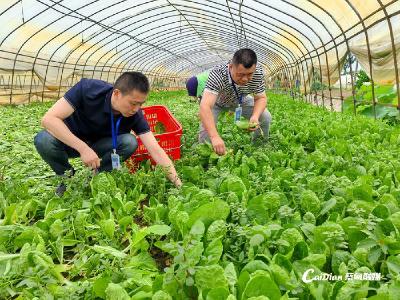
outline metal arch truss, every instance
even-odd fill
[[[319,94],[312,90],[310,77],[317,76],[322,77],[322,63],[328,66],[335,62],[338,66],[337,71],[340,79],[343,62],[339,61],[338,47],[344,44],[350,57],[349,39],[361,33],[365,35],[371,81],[374,82],[371,51],[369,41],[368,29],[383,20],[388,24],[393,54],[396,49],[391,18],[398,15],[400,11],[389,13],[387,8],[399,0],[383,4],[381,0],[374,0],[380,7],[363,18],[349,0],[342,0],[359,21],[345,31],[331,13],[314,0],[305,0],[320,12],[318,18],[289,0],[271,1],[253,0],[257,8],[243,0],[193,0],[181,1],[175,0],[113,1],[91,0],[83,1],[79,7],[68,7],[68,1],[52,0],[35,0],[39,8],[28,18],[22,17],[22,24],[10,29],[0,42],[0,57],[6,57],[13,67],[8,77],[0,76],[0,88],[9,98],[9,103],[13,103],[13,96],[26,94],[29,102],[34,94],[42,100],[46,98],[59,98],[63,92],[82,77],[97,78],[112,82],[123,72],[129,70],[141,71],[147,75],[155,88],[182,88],[187,77],[229,60],[236,49],[248,46],[256,51],[270,83],[278,79],[285,80],[285,85],[280,87],[280,91],[289,92],[294,97],[300,96],[308,101],[321,96],[323,102],[328,99],[332,110],[332,104],[331,73],[327,72],[328,87]],[[49,13],[59,16],[34,32],[23,41],[18,49],[7,48],[7,43],[20,34],[28,26]],[[41,43],[34,55],[27,53],[29,43],[40,43],[36,38],[47,29],[68,18],[70,25]],[[398,99],[397,108],[400,112],[400,94],[397,56],[393,55]],[[301,19],[305,15],[318,23],[326,32],[319,32]],[[0,18],[6,13],[23,5],[23,1],[17,0],[0,12]],[[31,74],[21,74],[16,67],[20,64],[32,63]],[[313,39],[291,24],[291,20],[313,34]],[[336,25],[339,35],[334,36],[328,29],[327,22]],[[352,94],[355,112],[356,103],[353,76],[351,76]],[[272,11],[287,16],[284,21],[265,11]],[[339,100],[344,101],[342,83],[339,79]],[[291,6],[292,10],[284,11],[279,3]],[[328,51],[335,51],[335,61],[328,57]],[[301,95],[296,87],[300,79],[303,90]],[[383,16],[373,23],[366,21],[379,15]],[[81,42],[71,48],[71,43],[81,37]],[[372,100],[375,116],[378,103]],[[43,70],[40,77],[35,71],[37,67]],[[373,99],[376,92],[372,83]],[[350,73],[354,72],[350,62]],[[50,76],[53,83],[49,86]],[[322,38],[328,35],[330,40]],[[123,4],[124,11],[119,10]]]

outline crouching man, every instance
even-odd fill
[[[157,142],[140,108],[145,101],[149,91],[149,82],[144,74],[137,72],[124,72],[116,81],[114,86],[101,80],[83,79],[74,86],[46,112],[41,123],[45,129],[41,131],[35,136],[34,143],[37,150],[45,162],[49,164],[55,173],[60,176],[72,176],[74,171],[68,160],[69,158],[80,157],[85,166],[98,171],[110,171],[115,168],[119,168],[121,162],[129,158],[135,151],[138,145],[136,138],[131,132],[132,129],[140,138],[155,162],[165,168],[170,181],[178,187],[182,185],[171,160]],[[55,191],[57,195],[62,196],[66,189],[65,185],[62,181]]]

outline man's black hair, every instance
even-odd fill
[[[255,52],[251,49],[247,48],[243,48],[236,51],[234,54],[232,61],[233,64],[237,65],[241,64],[247,69],[251,67],[256,64],[257,64],[257,57]]]
[[[143,93],[148,93],[150,88],[150,86],[149,82],[147,78],[143,73],[137,72],[124,72],[123,74],[119,76],[114,85],[114,89],[119,89],[123,95],[127,94],[134,90],[137,90]]]

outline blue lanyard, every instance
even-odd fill
[[[235,93],[239,103],[239,107],[242,103],[242,101],[243,95],[238,96],[240,95],[239,94],[237,90],[234,82],[231,75],[229,69],[228,71],[231,81],[232,87]]]
[[[119,128],[120,123],[122,118],[122,116],[118,118],[114,129],[114,120],[113,113],[111,110],[111,124],[112,140],[112,144],[114,153],[116,153],[117,143],[117,139]]]

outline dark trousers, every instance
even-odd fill
[[[35,146],[38,152],[44,161],[50,165],[50,166],[57,175],[63,175],[68,170],[72,170],[72,167],[67,159],[79,157],[80,155],[76,150],[66,145],[51,135],[47,130],[42,130],[35,136],[34,141]],[[111,161],[112,143],[112,137],[108,137],[99,140],[93,143],[88,144],[97,154],[101,160],[100,168],[98,170],[99,172],[104,171],[111,171],[112,169]],[[138,145],[136,138],[133,134],[129,133],[118,135],[117,142],[117,154],[119,154],[121,160],[124,161],[130,157],[136,150]]]

